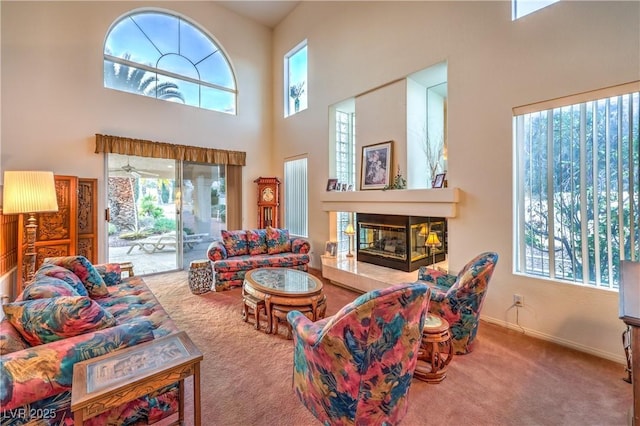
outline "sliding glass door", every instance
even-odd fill
[[[108,154],[108,177],[107,181],[109,217],[108,224],[108,257],[110,262],[133,262],[135,274],[145,274],[163,272],[178,269],[180,264],[180,242],[178,210],[176,206],[179,184],[177,165],[175,160],[160,159],[114,154]]]
[[[225,167],[221,165],[216,165],[188,162],[184,162],[182,170],[182,219],[184,243],[183,264],[184,269],[188,269],[190,262],[196,259],[205,259],[207,247],[212,240],[220,235],[220,230],[226,228],[226,190]]]
[[[107,154],[108,176],[107,180],[109,217],[108,226],[108,258],[110,262],[132,262],[135,273],[141,275],[188,268],[191,260],[205,258],[208,245],[226,224],[226,183],[224,166],[114,154]]]

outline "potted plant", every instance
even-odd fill
[[[299,99],[300,97],[304,92],[304,86],[305,82],[303,81],[299,83],[291,86],[290,87],[290,97],[294,100],[294,104],[295,112],[299,112],[300,103]]]

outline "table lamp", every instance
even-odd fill
[[[425,245],[430,247],[431,248],[432,258],[432,265],[435,265],[435,247],[439,246],[441,243],[436,232],[429,232],[429,233],[425,242]]]
[[[4,171],[3,201],[2,209],[4,214],[28,214],[26,229],[27,246],[25,256],[27,260],[26,265],[26,281],[31,281],[35,273],[35,266],[36,254],[35,249],[37,222],[35,213],[58,212],[58,207],[55,188],[54,176],[52,172],[40,171]]]
[[[355,231],[353,226],[350,222],[346,227],[344,231],[344,233],[348,236],[349,240],[349,248],[348,252],[347,257],[353,257],[353,255],[351,251],[351,247],[352,239],[353,235],[355,235]]]

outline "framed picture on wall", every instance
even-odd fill
[[[445,177],[446,173],[441,173],[436,175],[432,183],[432,188],[443,188],[444,186]]]
[[[392,141],[389,141],[362,147],[361,171],[360,190],[377,189],[382,189],[389,185],[391,171],[392,147]]]

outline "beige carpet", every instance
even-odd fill
[[[410,408],[402,424],[406,426],[454,424],[481,425],[626,425],[629,408],[632,402],[632,387],[621,379],[626,375],[622,365],[536,339],[492,324],[481,323],[476,349],[470,355],[454,357],[446,379],[441,384],[428,384],[414,379],[410,392]],[[241,320],[241,292],[239,288],[223,292],[194,295],[189,291],[185,271],[145,277],[146,281],[181,330],[185,330],[204,354],[201,371],[202,425],[314,425],[319,424],[298,400],[291,388],[292,366],[292,342],[281,335],[266,335]],[[327,315],[333,314],[345,304],[357,297],[356,293],[325,283],[328,300]],[[192,424],[192,399],[188,398],[186,404],[187,424]]]

